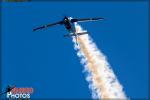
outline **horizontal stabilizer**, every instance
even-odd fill
[[[77,33],[67,34],[63,36],[66,37],[78,36],[86,34],[88,34],[88,32],[84,32],[80,33]]]
[[[83,32],[81,33],[77,33],[78,37],[80,35],[88,34],[88,32]]]

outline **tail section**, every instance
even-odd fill
[[[76,40],[76,45],[78,45],[78,40],[77,42],[78,38],[77,40],[78,36],[88,34],[88,32],[83,32],[81,33],[73,33],[64,35],[64,37],[73,37],[74,36]]]

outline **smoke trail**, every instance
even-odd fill
[[[79,45],[76,45],[76,41],[74,37],[73,39],[74,45],[75,50],[77,50],[77,55],[80,59],[81,64],[84,65],[84,72],[87,74],[86,79],[89,83],[89,88],[91,89],[92,93],[92,98],[95,99],[127,99],[127,98],[120,83],[119,82],[116,77],[108,62],[106,58],[101,51],[97,48],[95,44],[91,38],[87,33],[86,35],[82,35],[77,38],[77,41]],[[76,23],[75,22],[76,32],[79,33],[85,31]]]

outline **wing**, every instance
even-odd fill
[[[105,18],[85,18],[83,19],[71,19],[71,22],[83,22],[90,21],[103,20]]]
[[[60,24],[63,24],[63,21],[59,21],[61,22],[51,23],[53,24],[44,25],[40,27],[38,27],[32,30],[34,31],[38,30],[52,26]]]

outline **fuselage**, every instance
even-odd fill
[[[74,23],[71,22],[71,17],[67,18],[69,17],[64,17],[63,22],[64,25],[67,30],[72,33],[75,33],[75,28]]]

